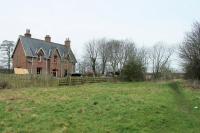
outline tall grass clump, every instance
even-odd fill
[[[49,76],[33,75],[23,75],[7,74],[0,74],[0,81],[4,81],[5,83],[10,84],[8,85],[13,87],[11,88],[18,88],[35,87],[46,87],[57,86],[58,84],[58,80],[55,78]]]
[[[10,89],[11,87],[11,86],[8,81],[0,81],[0,89]]]

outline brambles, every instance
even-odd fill
[[[0,89],[10,89],[11,87],[11,86],[8,81],[0,81]]]

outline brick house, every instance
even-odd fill
[[[57,77],[63,77],[69,75],[75,71],[75,65],[77,61],[70,47],[70,40],[68,39],[65,40],[64,45],[52,42],[51,41],[51,37],[47,34],[44,40],[42,40],[36,39],[31,37],[30,30],[26,30],[26,32],[23,37],[20,35],[17,41],[17,43],[12,56],[13,60],[13,68],[18,68],[27,69],[29,73],[30,74],[34,74],[51,75]]]

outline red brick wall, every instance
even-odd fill
[[[75,72],[75,68],[74,64],[69,62],[70,61],[66,61],[66,63],[62,65],[63,67],[62,66],[63,70],[63,73],[66,69],[67,70],[69,74],[74,73]]]
[[[54,68],[55,69],[57,70],[57,76],[60,77],[61,77],[62,73],[61,75],[62,71],[61,73],[61,59],[59,54],[57,50],[55,50],[52,54],[50,60],[50,73],[52,76],[53,72],[52,74]],[[54,56],[58,56],[57,57],[56,63],[54,60]]]
[[[33,63],[29,63],[27,67],[27,68],[31,74],[31,70],[32,68],[32,73],[35,74],[37,74],[37,68],[42,68],[42,73],[40,74],[46,74],[47,73],[48,75],[49,71],[49,61],[47,60],[46,62],[46,59],[42,59],[40,62],[38,59],[39,58],[33,58]],[[29,58],[29,60],[32,60],[32,58]]]
[[[13,68],[25,68],[23,69],[27,68],[27,63],[25,55],[24,50],[20,41],[18,41],[18,43],[16,47],[15,51],[13,55]]]

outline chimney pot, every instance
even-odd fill
[[[68,48],[70,48],[70,43],[72,42],[68,39],[70,38],[66,38],[65,42],[65,46]]]
[[[45,41],[47,42],[51,42],[51,37],[48,35],[45,36]]]
[[[26,37],[31,37],[30,30],[31,29],[26,29],[26,33],[23,35]]]

